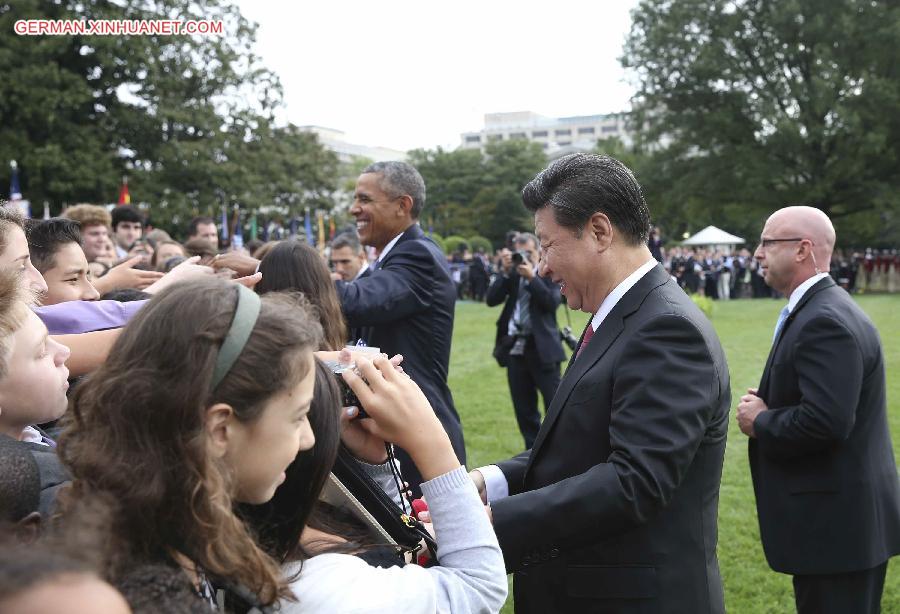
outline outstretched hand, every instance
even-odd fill
[[[200,256],[193,256],[180,263],[155,283],[146,289],[145,291],[151,294],[157,293],[169,286],[183,280],[207,276],[213,274],[212,268],[198,264]]]
[[[216,255],[211,262],[211,266],[216,269],[228,268],[234,271],[239,275],[244,277],[253,275],[258,269],[260,261],[246,254],[235,251]]]
[[[135,256],[113,267],[103,276],[95,280],[93,284],[98,291],[103,294],[112,290],[126,288],[130,289],[145,290],[163,277],[163,273],[155,271],[150,271],[133,268],[143,260],[143,256]]]

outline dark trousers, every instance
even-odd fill
[[[540,427],[541,419],[537,405],[537,394],[539,390],[543,399],[545,413],[551,402],[560,382],[560,363],[542,363],[534,343],[533,337],[528,337],[523,356],[510,356],[507,371],[511,396],[519,429],[525,441],[525,449],[531,449]]]
[[[871,569],[848,573],[827,575],[793,576],[793,583],[798,614],[877,614],[882,611],[880,605],[886,574],[887,562]]]

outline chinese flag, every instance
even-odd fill
[[[131,201],[129,192],[128,187],[127,177],[123,176],[122,183],[120,190],[118,201],[118,205],[125,205],[130,204]]]

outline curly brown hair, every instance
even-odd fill
[[[111,225],[111,215],[107,209],[102,206],[83,203],[66,208],[60,216],[79,222],[82,230],[90,226],[101,225],[109,228]]]
[[[276,562],[258,547],[244,523],[235,515],[231,471],[208,453],[207,435],[204,426],[206,409],[219,402],[232,406],[238,419],[247,423],[258,418],[267,400],[305,377],[310,363],[305,357],[321,343],[321,327],[300,297],[276,293],[261,298],[261,312],[245,347],[223,381],[212,390],[215,360],[235,314],[238,293],[235,285],[217,278],[176,284],[153,298],[126,327],[111,350],[109,358],[74,394],[66,428],[59,442],[59,455],[73,476],[72,488],[62,499],[64,515],[77,516],[79,506],[97,497],[114,502],[110,525],[112,536],[106,562],[107,573],[114,582],[135,565],[158,561],[174,564],[173,553],[185,554],[204,573],[244,586],[257,594],[264,605],[292,596]]]

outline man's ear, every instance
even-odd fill
[[[599,212],[595,212],[589,219],[586,228],[586,232],[590,233],[597,243],[598,252],[605,251],[611,245],[613,238],[613,226],[606,214]]]
[[[411,217],[411,210],[413,206],[413,200],[411,196],[407,194],[405,194],[397,199],[400,205],[400,209],[398,212],[398,217]]]
[[[235,416],[233,408],[229,405],[224,403],[217,403],[206,410],[205,428],[207,435],[207,439],[209,448],[214,457],[219,458],[224,457],[228,449],[230,441],[234,437],[233,426]]]

